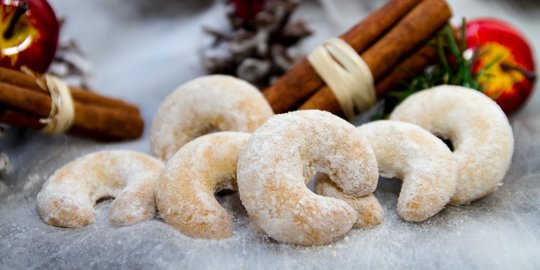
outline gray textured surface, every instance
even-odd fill
[[[197,240],[184,236],[158,219],[127,227],[113,227],[106,222],[109,202],[99,203],[97,223],[80,229],[60,229],[43,224],[35,211],[35,196],[45,179],[58,167],[77,156],[100,149],[125,148],[149,152],[148,127],[143,138],[134,142],[104,145],[65,136],[52,138],[29,132],[18,133],[12,130],[0,144],[1,150],[8,150],[16,169],[0,185],[0,269],[57,268],[108,268],[235,269],[239,268],[304,269],[374,268],[379,269],[540,269],[540,102],[540,94],[536,93],[526,108],[511,118],[516,140],[516,149],[512,165],[501,188],[488,198],[464,207],[450,207],[423,224],[403,223],[395,213],[396,194],[399,188],[395,182],[382,182],[376,194],[385,207],[387,214],[382,225],[368,230],[354,230],[344,239],[328,246],[318,247],[295,247],[277,243],[259,236],[249,229],[245,214],[236,195],[225,197],[223,204],[235,212],[235,233],[232,238],[220,241]],[[61,15],[67,15],[66,33],[79,40],[94,66],[94,88],[112,95],[121,97],[140,105],[149,128],[159,101],[181,83],[202,74],[196,50],[206,41],[200,30],[201,25],[218,25],[223,22],[221,8],[208,1],[186,4],[194,1],[118,1],[98,0],[90,1],[56,0],[51,2]],[[450,1],[457,16],[496,16],[511,21],[525,32],[534,44],[536,52],[540,52],[540,3],[532,1],[463,1]],[[364,15],[344,12],[333,25],[320,7],[310,1],[299,13],[317,29],[317,34],[302,46],[308,51],[325,38],[333,36]],[[381,1],[362,6],[366,8],[380,5]]]

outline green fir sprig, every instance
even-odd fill
[[[482,91],[482,86],[479,82],[480,77],[485,76],[489,78],[487,72],[493,65],[499,61],[502,55],[498,56],[490,63],[477,71],[473,71],[473,65],[482,53],[477,49],[471,49],[472,53],[467,52],[467,48],[465,39],[466,35],[466,19],[463,18],[461,27],[459,31],[458,37],[451,26],[447,24],[444,28],[437,33],[434,39],[428,43],[436,47],[439,60],[437,64],[428,68],[421,74],[416,75],[409,82],[402,82],[403,88],[396,89],[389,92],[385,98],[385,107],[384,112],[387,114],[391,112],[393,108],[413,93],[429,88],[443,84],[458,85]],[[404,69],[403,72],[409,72]]]

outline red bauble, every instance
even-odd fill
[[[255,16],[257,13],[261,11],[264,5],[265,0],[231,0],[234,6],[235,10],[235,14],[245,20],[252,20]]]

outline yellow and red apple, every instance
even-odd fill
[[[46,0],[0,0],[0,66],[18,69],[22,66],[26,66],[35,71],[42,73],[46,71],[53,60],[57,48],[59,33],[59,24],[53,10]]]
[[[536,78],[534,60],[530,46],[525,37],[516,28],[501,20],[489,18],[482,18],[468,21],[466,25],[466,39],[467,47],[477,49],[478,57],[473,66],[473,73],[477,73],[481,70],[486,69],[480,74],[479,81],[482,90],[485,94],[495,100],[507,114],[509,114],[521,108],[528,98],[533,90],[534,83]]]

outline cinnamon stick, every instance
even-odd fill
[[[44,125],[40,123],[38,119],[30,115],[13,110],[7,109],[0,111],[0,122],[3,123],[23,128],[39,129],[43,128]]]
[[[105,107],[81,103],[75,100],[75,116],[72,128],[74,132],[83,136],[105,140],[135,139],[141,136],[144,128],[144,122],[138,114]],[[4,83],[0,83],[0,103],[4,104],[12,108],[17,108],[17,112],[25,113],[26,116],[30,115],[37,119],[48,117],[51,107],[51,98],[36,91]],[[28,124],[28,118],[23,117],[19,114],[11,112],[13,110],[7,110],[3,113],[3,117],[8,119],[12,122],[14,121],[13,117],[19,116],[20,123],[15,122],[14,125]],[[5,115],[7,113],[9,117]]]
[[[102,96],[88,90],[74,87],[70,87],[71,93],[74,100],[84,104],[88,104],[110,108],[116,108],[124,111],[139,114],[139,109],[135,106],[120,100]],[[6,83],[12,85],[17,86],[38,92],[44,95],[49,95],[44,91],[43,91],[37,83],[35,78],[31,75],[18,71],[2,67],[0,67],[0,82]]]
[[[306,58],[305,58],[295,66],[271,86],[263,91],[263,94],[270,104],[275,113],[279,113],[286,112],[299,101],[308,97],[312,94],[324,84]],[[398,21],[416,6],[422,0],[396,0],[388,3],[378,10],[373,13],[346,33],[340,37],[350,45],[353,49],[359,53],[363,52],[367,48],[374,42]]]
[[[392,69],[398,62],[401,58],[427,39],[436,31],[449,21],[451,15],[451,11],[445,0],[424,0],[408,14],[387,34],[365,52],[361,55],[371,71],[376,82],[381,80],[383,75]],[[310,98],[305,103],[300,106],[300,109],[316,109],[327,110],[337,112],[342,111],[337,100],[331,89],[327,86],[323,86]],[[382,90],[377,90],[377,97],[382,96]]]
[[[415,53],[406,59],[395,69],[376,85],[376,89],[377,97],[382,97],[391,90],[393,90],[403,82],[405,82],[412,78],[415,74],[419,74],[426,68],[434,64],[438,61],[437,48],[431,44],[426,44]]]
[[[14,110],[8,109],[0,112],[0,122],[15,126],[22,128],[28,128],[37,130],[42,129],[45,125],[39,122],[39,119],[32,115]],[[88,137],[94,139],[105,141],[112,141],[117,140],[117,137],[112,137],[94,130],[89,130],[79,127],[74,126],[66,133],[73,135],[83,137]]]

